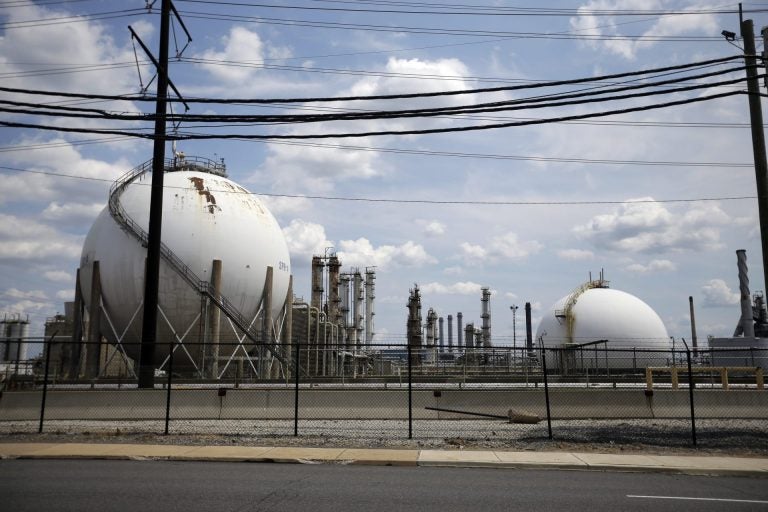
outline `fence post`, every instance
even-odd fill
[[[298,435],[298,425],[299,403],[299,394],[300,372],[300,361],[301,347],[300,342],[297,341],[295,349],[295,382],[294,405],[294,436],[297,437]]]
[[[45,407],[46,403],[50,361],[51,343],[58,331],[56,331],[50,338],[47,343],[44,338],[44,350],[46,351],[46,355],[44,371],[44,378],[42,398],[38,433],[42,433],[43,431]]]
[[[413,420],[412,415],[412,350],[410,342],[407,343],[408,367],[408,439],[412,439],[412,424]]]
[[[168,435],[169,433],[170,410],[171,396],[172,379],[173,371],[173,362],[174,342],[169,343],[168,377],[167,380],[166,407],[164,435]]]
[[[693,377],[691,357],[691,352],[687,344],[684,339],[682,339],[686,349],[689,386],[689,396],[691,416],[691,424],[692,442],[693,446],[697,445],[695,417],[694,394],[694,389],[695,385]]]
[[[545,392],[546,409],[547,415],[548,433],[548,437],[550,440],[553,439],[551,421],[550,400],[549,395],[548,382],[546,360],[546,350],[543,344],[541,348],[542,358],[542,365],[544,382]]]

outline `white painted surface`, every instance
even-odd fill
[[[568,333],[565,319],[556,317],[555,312],[563,310],[570,295],[565,296],[552,305],[543,316],[536,333],[536,340],[541,339],[546,347],[555,347],[567,343],[581,344],[599,340],[609,340],[609,347],[639,347],[666,350],[670,349],[670,341],[666,328],[657,313],[647,304],[633,295],[619,290],[606,288],[594,288],[586,291],[578,297],[572,311],[574,322],[572,337]]]
[[[290,274],[290,261],[287,245],[279,225],[273,216],[257,197],[227,178],[196,171],[166,172],[164,181],[162,240],[199,278],[209,282],[213,259],[222,259],[222,292],[249,320],[256,314],[263,294],[267,267],[273,266],[273,314],[277,315],[284,305]],[[112,342],[127,329],[123,342],[136,343],[140,340],[141,314],[130,323],[132,316],[142,302],[146,251],[133,236],[122,230],[105,208],[97,218],[86,238],[81,257],[81,286],[86,304],[90,304],[92,263],[100,261],[103,302],[117,333],[108,336]],[[163,261],[160,273],[160,305],[179,337],[193,324],[201,309],[200,297]],[[151,176],[145,175],[126,188],[121,197],[121,204],[130,217],[148,231]],[[174,336],[162,319],[159,323],[158,340]],[[200,341],[199,329],[193,327],[184,341]],[[137,347],[127,346],[129,354],[136,357]],[[108,333],[112,328],[103,326]]]

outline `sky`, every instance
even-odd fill
[[[611,286],[641,298],[660,315],[671,337],[690,339],[689,295],[695,300],[698,337],[732,335],[740,313],[735,250],[747,249],[752,291],[764,290],[747,96],[739,94],[707,101],[583,120],[460,132],[293,140],[184,140],[176,146],[186,154],[225,160],[230,178],[260,196],[278,220],[289,246],[296,294],[309,299],[310,257],[334,247],[345,267],[377,267],[376,321],[377,342],[403,342],[409,289],[419,284],[424,312],[431,306],[442,316],[463,312],[465,322],[480,322],[480,287],[490,287],[494,344],[511,345],[513,335],[512,305],[518,305],[515,338],[524,339],[524,303],[532,303],[534,328],[553,303],[602,270]],[[170,66],[170,78],[185,98],[294,98],[366,96],[465,90],[604,76],[740,55],[743,41],[726,42],[720,31],[739,32],[738,3],[650,0],[551,1],[542,6],[516,1],[368,1],[202,2],[174,0],[192,39]],[[74,280],[85,235],[106,202],[112,180],[152,157],[151,141],[121,136],[2,126],[0,130],[0,313],[29,315],[32,335],[41,335],[45,318],[61,312],[74,295]],[[125,96],[155,89],[152,66],[131,39],[128,24],[157,56],[160,1],[148,11],[143,0],[17,1],[0,2],[0,87]],[[420,130],[569,116],[692,98],[747,88],[742,83],[686,92],[669,92],[651,97],[450,116],[241,126],[212,126],[192,121],[180,124],[179,133],[294,135]],[[190,104],[190,114],[295,114],[473,105],[652,81],[648,75],[568,86],[437,97],[264,105]],[[152,123],[1,113],[0,120],[63,127],[152,131]],[[122,113],[153,112],[153,104],[139,101],[73,101],[0,91],[0,100],[67,105]],[[744,3],[745,17],[754,19],[757,31],[768,22],[766,4]],[[744,77],[742,69],[719,76],[686,80],[681,86]],[[171,57],[187,43],[182,27],[175,21]],[[740,66],[739,60],[692,70],[689,75]]]

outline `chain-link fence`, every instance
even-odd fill
[[[345,345],[321,344],[261,345],[240,341],[220,343],[215,347],[177,342],[156,344],[153,382],[140,384],[138,362],[141,346],[78,343],[53,338],[28,340],[43,346],[42,354],[33,360],[0,362],[0,432],[138,433],[246,435],[267,438],[288,437],[397,440],[438,438],[459,444],[474,440],[491,440],[501,443],[554,438],[569,442],[673,445],[752,446],[768,450],[768,395],[764,388],[762,368],[768,360],[768,351],[755,348],[651,350],[633,347],[609,348],[606,343],[589,346],[527,349],[507,347],[445,351],[401,345]]]

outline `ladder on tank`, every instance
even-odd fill
[[[202,296],[208,299],[226,315],[238,329],[239,329],[255,344],[266,347],[272,355],[276,359],[287,369],[289,364],[281,347],[275,343],[266,343],[239,310],[225,297],[220,294],[217,296],[209,282],[201,279],[167,246],[161,242],[161,257],[179,276]],[[108,206],[110,214],[120,227],[133,236],[145,247],[148,245],[148,233],[129,216],[120,203],[120,197],[129,184],[144,174],[151,173],[152,167],[152,159],[128,172],[116,180],[110,188]],[[175,159],[166,159],[164,168],[175,168]]]

